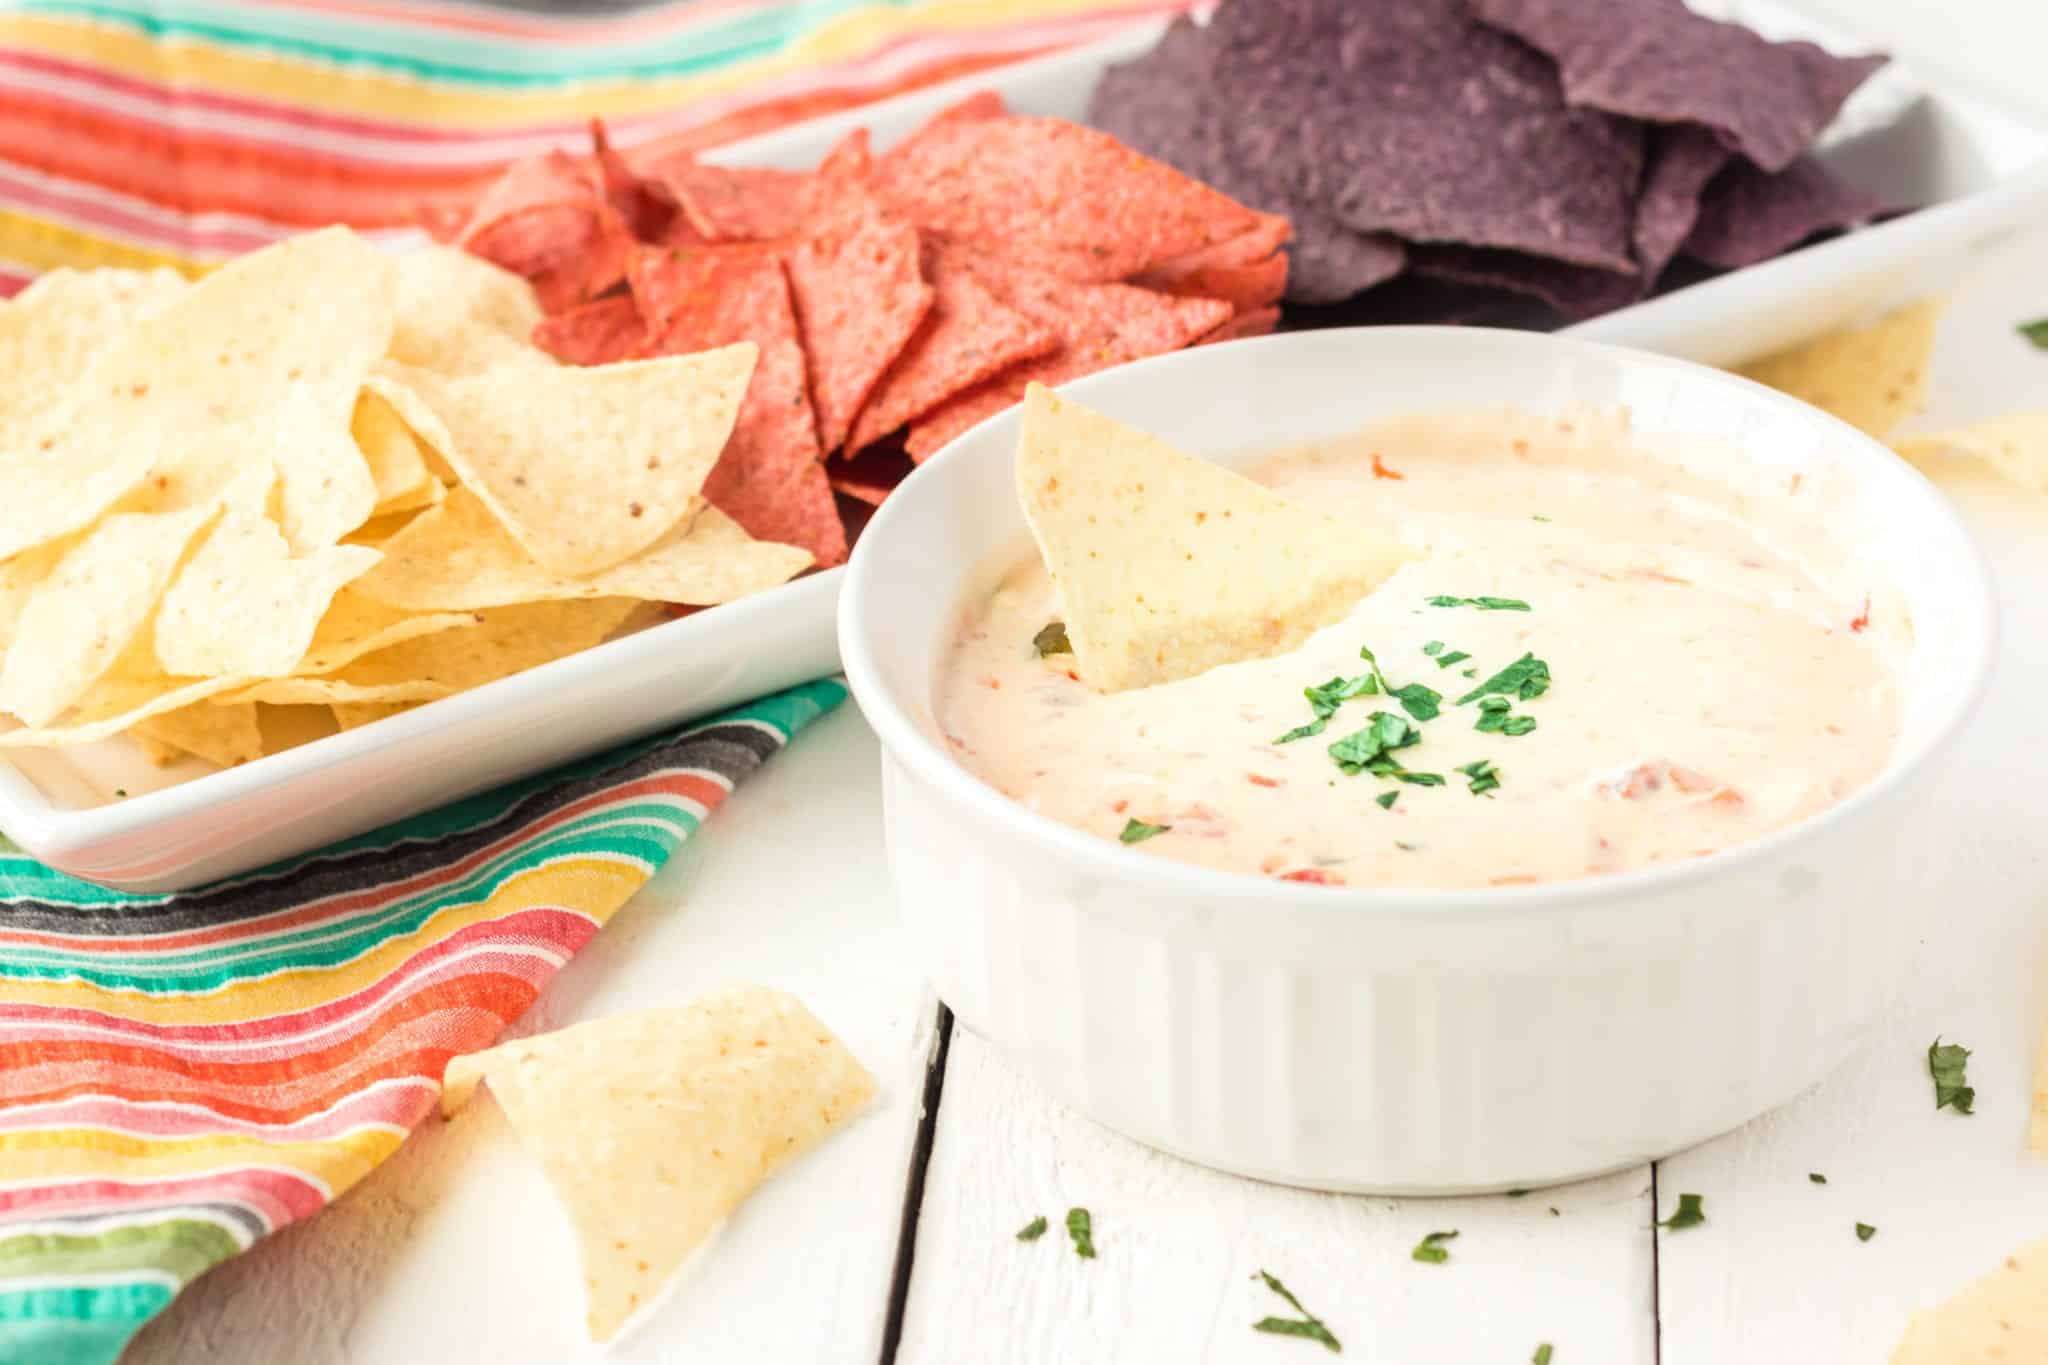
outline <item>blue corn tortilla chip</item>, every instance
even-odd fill
[[[1522,295],[1545,305],[1566,320],[1579,321],[1637,302],[1647,293],[1643,276],[1565,263],[1512,251],[1439,244],[1417,247],[1411,252],[1410,267],[1417,276]]]
[[[1653,286],[1682,246],[1698,220],[1702,196],[1708,185],[1733,157],[1712,131],[1690,126],[1671,126],[1655,131],[1643,191],[1638,201],[1631,236],[1645,291]]]
[[[1719,22],[1697,15],[1681,0],[1469,0],[1477,20],[1511,34],[1556,60],[1570,104],[1656,122],[1701,125],[1765,171],[1783,171],[1808,149],[1851,93],[1887,61],[1883,56],[1838,57],[1806,42],[1773,43],[1737,24]]]
[[[1553,63],[1515,39],[1475,23],[1460,0],[1355,3],[1351,0],[1291,0],[1305,29],[1310,10],[1335,33],[1289,55],[1275,54],[1255,77],[1237,75],[1247,64],[1218,61],[1218,94],[1242,115],[1232,121],[1233,150],[1249,163],[1270,165],[1304,191],[1323,191],[1337,220],[1359,231],[1388,233],[1409,240],[1514,249],[1560,261],[1633,273],[1628,236],[1642,170],[1643,130],[1632,120],[1566,106]],[[1228,32],[1260,22],[1269,0],[1229,5],[1214,20]]]
[[[1405,258],[1401,243],[1389,237],[1357,233],[1341,224],[1313,198],[1270,176],[1252,172],[1228,149],[1222,122],[1229,109],[1212,88],[1214,62],[1222,48],[1215,34],[1182,17],[1172,23],[1154,50],[1105,72],[1093,95],[1086,121],[1128,145],[1213,186],[1243,204],[1288,218],[1293,225],[1287,298],[1290,302],[1325,303],[1345,298],[1399,274]]]
[[[1874,219],[1887,205],[1877,197],[1838,178],[1816,159],[1803,156],[1782,171],[1772,174],[1743,159],[1735,160],[1710,183],[1702,199],[1698,218],[1683,245],[1684,254],[1713,266],[1736,269],[1771,258],[1823,232],[1859,225]]]

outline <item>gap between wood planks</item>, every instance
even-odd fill
[[[879,1365],[893,1365],[899,1348],[915,1255],[917,1229],[943,1090],[953,1026],[951,1011],[941,1002],[936,1005],[934,1040],[923,1089],[921,1117],[909,1161],[893,1278],[879,1354]]]

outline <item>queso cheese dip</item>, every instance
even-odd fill
[[[1131,852],[1253,875],[1353,886],[1484,887],[1592,877],[1716,852],[1804,819],[1869,781],[1885,763],[1898,731],[1897,689],[1883,649],[1906,623],[1873,623],[1865,585],[1854,584],[1797,474],[1743,493],[1642,453],[1619,412],[1540,420],[1508,413],[1416,416],[1277,454],[1250,472],[1283,495],[1404,543],[1418,555],[1339,620],[1285,654],[1224,665],[1190,678],[1103,696],[1083,685],[1059,636],[1060,600],[1037,558],[1008,569],[966,609],[939,684],[937,720],[960,762],[1015,800],[1075,827],[1134,845]]]

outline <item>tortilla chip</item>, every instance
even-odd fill
[[[337,593],[305,652],[291,672],[297,677],[332,673],[361,657],[403,642],[451,629],[476,625],[480,618],[467,612],[417,614],[392,608],[361,591],[361,579]]]
[[[69,537],[0,562],[0,657],[10,647],[22,613],[30,599],[69,550],[78,543],[79,537]]]
[[[743,343],[699,354],[594,367],[517,366],[458,379],[417,376],[416,388],[448,432],[447,460],[534,559],[563,575],[588,574],[631,557],[665,536],[701,505],[697,495],[731,432],[759,348]]]
[[[230,509],[165,591],[155,625],[155,655],[166,670],[183,676],[281,676],[293,672],[313,641],[320,623],[340,589],[378,561],[380,553],[360,546],[334,546],[294,559],[279,527],[259,514]]]
[[[755,540],[717,508],[706,508],[689,526],[632,559],[585,577],[555,575],[526,555],[473,494],[461,488],[439,508],[422,515],[384,547],[385,559],[354,585],[355,591],[393,607],[417,610],[471,610],[547,600],[618,597],[701,605],[721,603],[783,583],[810,566],[811,557],[802,549]]]
[[[1959,429],[1901,439],[1892,443],[1901,456],[1926,469],[1941,458],[1957,456],[1982,461],[2012,483],[2037,493],[2048,492],[2048,409],[1996,417]]]
[[[388,704],[399,702],[416,703],[438,700],[453,694],[447,685],[428,678],[373,684],[354,683],[330,677],[292,677],[267,680],[214,699],[217,704],[231,707],[261,703],[277,705]]]
[[[1121,363],[1182,348],[1230,320],[1230,305],[1207,299],[1179,299],[1124,285],[1079,285],[1044,276],[1014,273],[997,282],[989,281],[1010,305],[1061,335],[1060,350],[1013,366],[980,385],[956,395],[912,425],[906,443],[912,458],[920,461],[975,424],[1021,400],[1030,384],[1056,385]]]
[[[924,271],[934,289],[932,305],[924,321],[868,397],[845,443],[847,451],[856,453],[930,411],[944,401],[1020,361],[1045,356],[1062,345],[1058,331],[1003,302],[964,265],[948,253],[925,250]]]
[[[194,755],[220,767],[231,767],[262,756],[264,748],[255,706],[246,702],[223,704],[216,700],[188,706],[139,721],[129,734],[146,745]]]
[[[156,609],[193,539],[218,512],[218,507],[204,506],[169,515],[123,514],[106,517],[67,553],[28,599],[14,627],[13,642],[0,666],[0,708],[33,725],[45,725],[63,713],[114,665]]]
[[[1654,131],[1642,194],[1637,202],[1631,241],[1646,293],[1681,249],[1697,221],[1705,188],[1728,163],[1732,155],[1713,133],[1700,128],[1680,125]]]
[[[256,710],[263,754],[268,755],[283,752],[336,734],[339,728],[328,705],[267,706],[258,704]]]
[[[875,385],[901,353],[931,307],[935,295],[920,273],[918,232],[907,223],[888,214],[862,191],[851,190],[835,221],[820,234],[807,238],[786,260],[790,293],[806,358],[820,446],[828,452],[839,448]]]
[[[1426,244],[1410,248],[1409,267],[1419,277],[1507,291],[1540,301],[1567,319],[1582,320],[1641,300],[1649,286],[1640,274],[1622,274],[1595,267],[1570,264],[1522,252],[1444,244]]]
[[[587,251],[593,231],[593,214],[600,197],[588,169],[560,149],[515,162],[493,181],[473,209],[455,244],[473,255],[529,278],[573,260]]]
[[[612,147],[603,120],[593,117],[590,128],[594,156],[606,197],[634,236],[645,241],[660,240],[680,215],[675,201],[658,179],[644,174],[632,159]]]
[[[831,483],[835,492],[871,506],[878,506],[915,468],[914,462],[900,449],[875,448],[848,459],[835,461],[831,467]]]
[[[458,249],[435,246],[404,253],[396,258],[397,320],[388,356],[399,364],[450,377],[472,375],[500,365],[538,362],[543,358],[529,341],[543,314],[531,287],[519,276]]]
[[[337,703],[330,708],[330,715],[338,732],[344,732],[400,714],[415,708],[419,703]]]
[[[219,448],[224,427],[252,428],[275,443],[279,425],[311,435],[338,430],[344,442],[350,412],[368,369],[390,344],[393,326],[392,266],[386,257],[348,229],[336,228],[296,237],[229,262],[133,325],[105,350],[64,402],[0,446],[0,481],[9,491],[0,501],[0,560],[89,525],[155,468]]]
[[[147,671],[148,654],[133,646],[116,669],[98,681],[78,703],[55,724],[0,732],[0,747],[53,747],[96,742],[130,729],[146,719],[190,706],[250,680],[232,677],[210,678],[173,677]]]
[[[1081,678],[1099,692],[1115,692],[1190,677],[1222,664],[1283,652],[1346,614],[1408,557],[1402,549],[1348,523],[1289,501],[1257,483],[1070,402],[1034,383],[1026,399],[1015,469],[1024,512],[1056,586]]]
[[[1247,264],[1202,266],[1188,270],[1158,288],[1163,292],[1174,296],[1218,299],[1230,303],[1238,313],[1254,312],[1277,304],[1285,292],[1288,276],[1288,257],[1277,251],[1263,260]]]
[[[599,365],[644,354],[652,339],[636,298],[630,295],[614,295],[547,318],[533,329],[533,342],[567,365]]]
[[[682,214],[697,234],[711,242],[770,240],[791,235],[799,229],[805,212],[810,177],[804,173],[764,167],[730,167],[698,162],[692,154],[659,167],[659,179],[681,207]]]
[[[823,468],[789,288],[780,262],[764,254],[709,249],[668,254],[659,272],[668,278],[661,292],[689,302],[675,310],[654,349],[662,354],[694,351],[751,337],[760,346],[760,357],[728,443],[703,486],[703,495],[758,539],[800,546],[825,566],[843,561],[847,548]]]
[[[1867,327],[1834,332],[1736,368],[1736,373],[1805,401],[1880,439],[1927,406],[1928,370],[1943,302],[1930,297],[1898,309]]]
[[[397,411],[375,389],[365,389],[358,397],[350,427],[372,480],[375,498],[372,515],[381,515],[438,500],[426,488],[435,483],[416,438]]]
[[[1266,335],[1271,333],[1277,325],[1280,315],[1279,307],[1269,307],[1240,313],[1201,338],[1196,344],[1205,345]]]
[[[1891,1365],[2017,1365],[2021,1362],[2048,1360],[2048,1238],[2033,1243],[2004,1258],[1998,1266],[1935,1309],[1917,1312],[1890,1358]]]
[[[408,640],[360,658],[330,676],[357,687],[372,688],[425,680],[442,684],[454,692],[462,692],[597,645],[625,624],[641,604],[629,598],[532,603],[480,612],[477,624]],[[337,719],[347,726],[340,706],[336,708]]]
[[[1745,161],[1735,160],[1709,183],[1700,203],[1698,218],[1683,244],[1684,254],[1720,268],[1741,268],[1779,255],[1819,233],[1867,223],[1886,207],[1878,197],[1838,178],[1817,159],[1805,156],[1778,173],[1767,173]]]
[[[0,430],[12,430],[37,419],[63,400],[68,387],[82,377],[88,365],[137,320],[161,310],[190,287],[184,277],[168,269],[143,270],[61,268],[38,277],[9,303],[0,304]]]
[[[1237,236],[1162,262],[1134,277],[1130,282],[1144,287],[1179,293],[1200,292],[1174,288],[1190,276],[1203,271],[1253,266],[1266,261],[1285,246],[1293,233],[1288,219],[1278,214],[1254,212],[1253,226]]]
[[[764,1178],[814,1146],[870,1102],[875,1080],[835,1036],[793,997],[761,987],[738,987],[677,1008],[613,1016],[451,1059],[444,1074],[443,1114],[456,1114],[485,1079],[529,1155],[538,1161],[578,1231],[592,1340],[609,1341]]]
[[[1807,42],[1772,43],[1740,24],[1720,22],[1696,14],[1681,0],[1473,0],[1471,11],[1483,23],[1506,30],[1557,61],[1568,103],[1655,122],[1705,125],[1725,144],[1767,170],[1783,170],[1811,145],[1854,90],[1887,60],[1881,56],[1841,58]]]

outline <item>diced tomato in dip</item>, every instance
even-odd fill
[[[1615,873],[1715,853],[1811,816],[1869,781],[1887,761],[1898,731],[1897,683],[1888,660],[1910,627],[1834,541],[1817,488],[1728,486],[1661,456],[1654,439],[1629,434],[1625,414],[1600,412],[1553,420],[1499,412],[1406,417],[1270,457],[1251,472],[1281,492],[1412,547],[1418,556],[1340,621],[1285,655],[1247,660],[1166,685],[1101,696],[1080,681],[1074,654],[1038,655],[1032,640],[1063,612],[1035,556],[966,608],[939,687],[939,718],[965,766],[1022,804],[1114,841],[1132,811],[1168,829],[1128,848],[1128,857],[1159,857],[1257,876],[1353,888],[1514,886]],[[1316,716],[1304,689],[1370,672],[1360,647],[1372,650],[1384,683],[1439,693],[1434,717],[1420,717],[1382,691],[1336,701],[1320,733],[1281,742]],[[1347,772],[1330,748],[1371,725],[1375,712],[1399,717],[1415,739]],[[1541,680],[1462,700],[1526,657],[1544,665]]]

